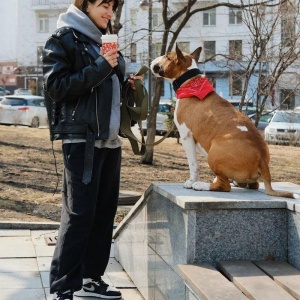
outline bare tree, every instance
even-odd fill
[[[124,4],[124,0],[119,0],[119,3],[117,9],[115,13],[115,17],[113,21],[112,28],[112,33],[117,34],[120,30],[122,28],[122,24],[120,22],[121,17]]]
[[[282,1],[276,6],[271,7],[259,4],[259,1],[251,1],[257,5],[243,8],[243,21],[250,33],[248,40],[245,40],[247,51],[242,54],[238,49],[229,49],[228,55],[222,55],[227,59],[227,67],[231,69],[231,73],[237,75],[231,80],[240,82],[241,86],[240,95],[241,95],[240,110],[251,101],[256,107],[256,126],[267,104],[273,109],[282,108],[292,108],[293,104],[293,100],[299,88],[299,76],[296,71],[299,67],[300,52],[299,11],[299,1]],[[254,89],[251,83],[254,77],[258,81]]]

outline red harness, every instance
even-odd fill
[[[196,96],[197,97],[201,100],[203,100],[207,95],[215,90],[209,81],[206,77],[198,77],[193,80],[187,83],[182,85],[177,89],[176,94],[176,95],[178,99],[187,98],[192,96]]]

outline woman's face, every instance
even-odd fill
[[[106,29],[109,21],[112,18],[113,14],[113,9],[114,1],[112,1],[108,3],[103,3],[102,4],[103,0],[96,0],[93,4],[88,1],[87,10],[87,14],[92,21],[98,28],[102,29]]]

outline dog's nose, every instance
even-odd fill
[[[160,69],[160,66],[157,64],[153,66],[153,72],[155,73],[159,73]]]

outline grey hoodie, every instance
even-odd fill
[[[75,6],[71,4],[66,12],[61,14],[60,15],[57,22],[57,28],[66,27],[70,27],[82,33],[94,41],[96,43],[93,45],[98,53],[100,52],[99,44],[101,43],[101,39],[102,33],[96,26],[89,18],[89,17]],[[110,122],[109,131],[109,137],[107,141],[96,140],[95,146],[99,148],[113,148],[120,147],[122,143],[118,136],[120,124],[120,84],[116,74],[111,77],[112,79],[112,105]],[[68,143],[85,142],[85,140],[79,139],[70,139],[62,141],[64,143]]]

